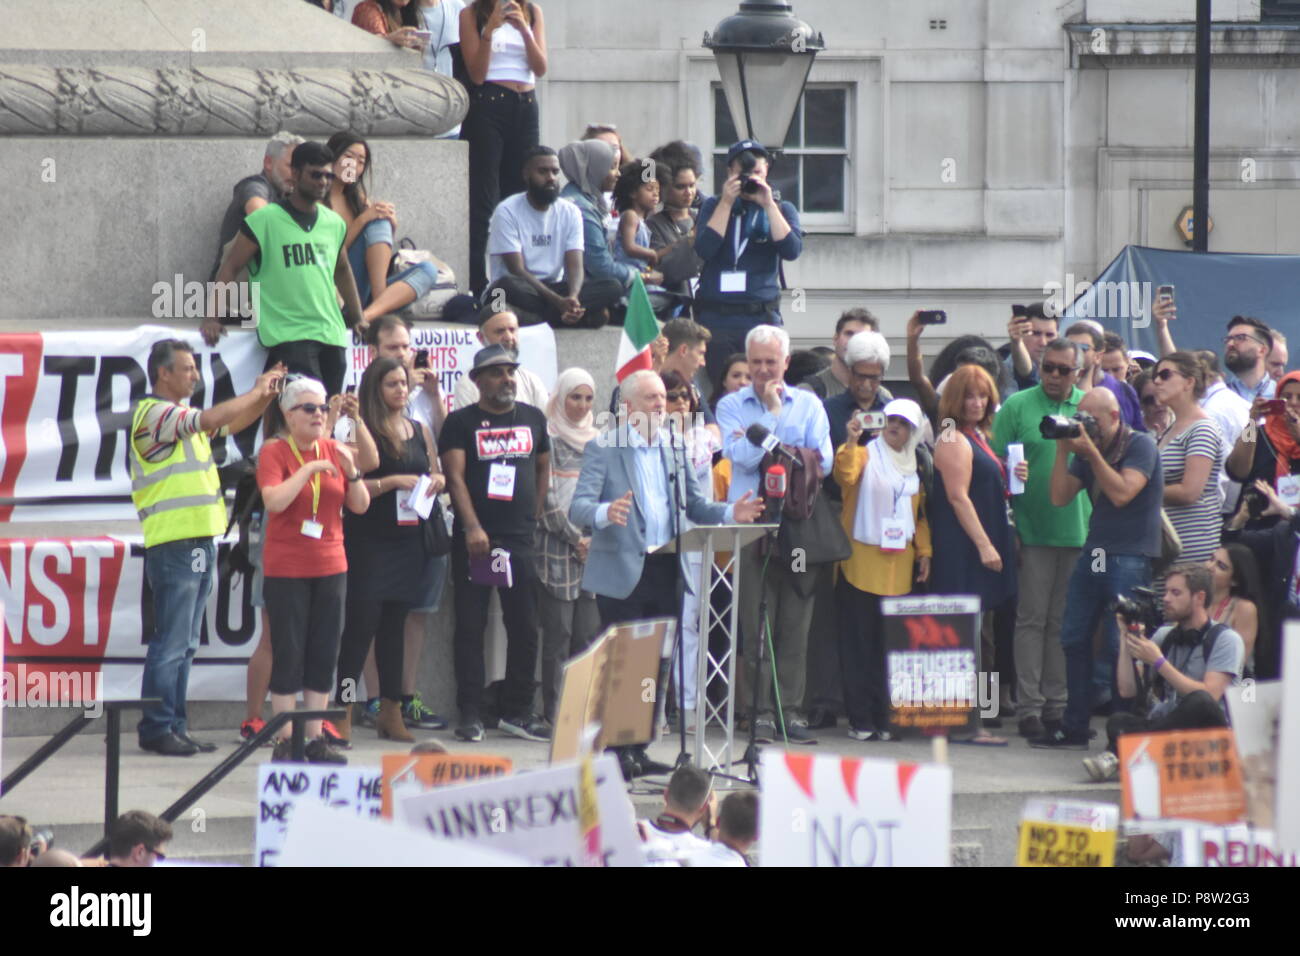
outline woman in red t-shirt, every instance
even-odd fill
[[[370,497],[349,449],[324,435],[328,409],[323,385],[306,377],[287,382],[278,404],[270,406],[264,426],[265,440],[259,455],[257,475],[266,513],[263,560],[265,608],[270,622],[272,650],[271,696],[274,714],[293,710],[298,692],[302,692],[307,710],[326,709],[344,620],[347,564],[343,545],[342,506],[357,514],[367,511]],[[346,763],[346,758],[324,740],[320,720],[306,725],[310,740],[306,752],[309,762]],[[289,727],[283,728],[273,759],[287,759]]]

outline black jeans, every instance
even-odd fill
[[[615,279],[585,279],[578,296],[580,303],[586,311],[578,322],[571,325],[561,321],[560,314],[527,280],[513,275],[508,275],[495,280],[483,294],[484,311],[492,311],[494,294],[498,288],[504,292],[505,300],[517,317],[521,326],[531,326],[546,322],[557,328],[598,328],[606,324],[607,318],[601,311],[617,303],[624,293],[623,285]],[[544,283],[548,288],[563,297],[569,295],[567,283]]]
[[[1108,750],[1117,754],[1118,737],[1125,734],[1136,733],[1217,728],[1227,726],[1227,721],[1221,705],[1207,691],[1198,690],[1187,695],[1164,717],[1153,720],[1130,713],[1117,713],[1110,716],[1107,722]]]
[[[491,547],[503,547],[511,553],[512,588],[497,588],[507,635],[507,656],[505,681],[501,701],[502,717],[518,717],[531,713],[538,656],[538,621],[535,585],[536,574],[533,555],[511,543],[493,541]],[[484,643],[491,587],[474,583],[468,577],[468,554],[463,533],[453,536],[452,565],[455,616],[454,639],[454,664],[457,683],[457,703],[462,723],[480,719],[486,679]]]
[[[263,581],[265,608],[271,629],[272,671],[269,687],[273,694],[286,695],[305,690],[329,694],[338,656],[344,613],[347,574],[340,573],[323,577],[307,578],[265,577]]]
[[[846,715],[851,729],[884,731],[889,729],[891,699],[887,685],[883,618],[881,612],[880,596],[859,590],[841,576],[836,586],[839,623],[839,650]]]
[[[264,370],[268,370],[278,362],[282,362],[286,365],[288,372],[306,375],[321,382],[326,387],[326,398],[342,393],[346,369],[346,348],[330,346],[312,339],[281,343],[270,348]]]
[[[470,288],[475,297],[480,295],[487,284],[485,261],[489,223],[496,205],[504,198],[525,190],[522,174],[523,155],[528,149],[539,144],[539,112],[535,90],[520,94],[496,83],[486,83],[469,91],[469,110],[462,128],[461,138],[469,142],[470,254]]]
[[[358,679],[373,640],[379,681],[378,695],[389,700],[400,700],[404,653],[405,620],[411,608],[411,602],[379,601],[349,595],[346,605],[346,615],[338,662],[336,701],[341,704],[357,702],[360,698],[357,693]],[[367,688],[368,696],[375,696],[375,688]]]

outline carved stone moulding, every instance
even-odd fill
[[[0,135],[75,135],[207,136],[268,135],[285,128],[305,136],[323,137],[342,129],[366,136],[440,135],[457,126],[468,111],[467,91],[457,81],[426,70],[356,71],[333,69],[167,68],[66,68],[0,64]]]

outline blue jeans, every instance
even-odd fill
[[[1065,733],[1087,733],[1092,708],[1093,668],[1092,639],[1099,623],[1105,624],[1106,646],[1110,649],[1112,698],[1119,697],[1114,691],[1114,663],[1117,657],[1119,633],[1110,605],[1119,594],[1130,594],[1133,587],[1149,585],[1151,578],[1151,560],[1143,556],[1105,554],[1104,570],[1093,571],[1093,565],[1101,560],[1085,547],[1069,579],[1060,639],[1065,658],[1068,699],[1062,722]]]
[[[216,555],[213,539],[195,538],[161,544],[145,549],[145,575],[152,591],[155,613],[155,632],[149,642],[143,675],[141,696],[159,698],[160,703],[146,709],[138,726],[138,734],[141,744],[155,741],[169,733],[187,733],[186,696],[191,665],[199,644],[202,621],[213,583]]]

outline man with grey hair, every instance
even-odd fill
[[[759,424],[786,446],[814,450],[823,475],[831,475],[833,452],[827,413],[814,394],[784,385],[784,374],[789,364],[790,342],[784,328],[760,324],[749,331],[744,342],[752,384],[724,397],[717,406],[718,423],[723,436],[723,455],[733,463],[729,499],[732,503],[759,492],[764,449],[751,443],[746,435],[750,425]],[[741,606],[741,627],[746,642],[745,673],[747,681],[758,680],[757,740],[773,743],[776,732],[775,711],[770,681],[757,675],[758,645],[770,631],[759,619],[756,590],[761,580],[765,592],[786,736],[791,743],[815,743],[804,718],[797,713],[805,697],[808,633],[812,617],[815,570],[782,560],[765,562],[760,541],[743,548],[739,559],[743,593],[751,595]]]
[[[159,700],[144,709],[137,732],[141,749],[169,756],[187,756],[216,749],[214,745],[194,742],[187,732],[186,699],[189,671],[200,641],[199,629],[213,581],[216,558],[214,538],[226,531],[226,509],[211,449],[211,439],[238,432],[258,420],[275,395],[287,370],[279,363],[258,377],[250,391],[205,410],[190,407],[188,401],[200,379],[192,346],[181,340],[161,340],[153,345],[146,365],[153,392],[138,401],[132,410],[130,456],[132,499],[141,519],[144,541],[144,571],[153,595],[155,632],[148,643],[140,696]]]
[[[1269,377],[1275,382],[1279,381],[1286,372],[1289,359],[1286,336],[1279,330],[1273,327],[1271,331],[1273,342],[1273,347],[1266,359],[1266,366]]]
[[[294,147],[303,142],[304,137],[285,131],[279,131],[266,144],[261,172],[241,179],[233,188],[231,201],[224,214],[219,232],[216,257],[208,277],[209,281],[214,281],[223,259],[246,216],[259,208],[284,197],[290,191],[291,171],[290,163]]]
[[[1011,446],[1019,445],[1029,469],[1023,492],[1012,496],[1016,530],[1021,546],[1021,579],[1014,640],[1020,734],[1033,739],[1059,726],[1067,700],[1065,661],[1060,639],[1067,586],[1085,538],[1092,505],[1087,496],[1077,495],[1060,508],[1051,501],[1051,478],[1057,443],[1042,437],[1039,425],[1045,415],[1073,418],[1085,393],[1077,384],[1082,351],[1076,342],[1059,338],[1049,342],[1042,354],[1036,386],[1018,391],[1006,399],[994,419],[992,447],[1000,457],[1006,457]]]
[[[824,401],[847,391],[850,385],[850,370],[845,358],[849,342],[859,333],[867,330],[879,332],[879,321],[868,309],[855,307],[844,311],[837,320],[833,342],[834,355],[829,367],[805,379],[799,387],[812,392]],[[882,393],[882,398],[887,402],[893,398],[886,388]]]

